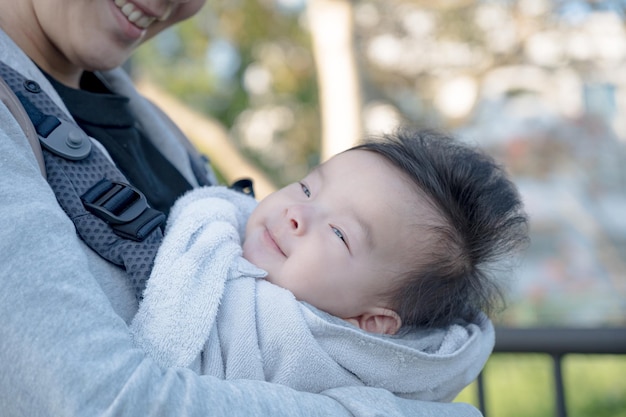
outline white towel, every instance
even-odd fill
[[[232,192],[224,187],[206,187],[188,193],[178,201],[171,211],[165,238],[160,248],[139,309],[130,326],[135,345],[143,349],[163,366],[188,366],[199,353],[213,326],[226,280],[243,276],[254,277],[264,277],[266,273],[243,259],[240,238],[244,231],[247,216],[256,203],[254,199],[243,194]],[[233,202],[217,197],[222,194],[227,195]],[[239,204],[239,210],[232,202]]]

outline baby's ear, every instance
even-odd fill
[[[393,335],[400,329],[402,322],[398,314],[392,310],[385,308],[376,307],[359,316],[350,318],[346,320],[365,331],[372,333]]]

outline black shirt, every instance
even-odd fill
[[[182,175],[136,127],[134,119],[128,105],[129,101],[127,97],[113,93],[92,73],[86,71],[81,80],[80,90],[68,87],[47,76],[76,121],[86,133],[100,142],[106,149],[116,164],[132,185],[143,192],[151,206],[167,215],[175,200],[181,195],[192,188],[188,181]]]

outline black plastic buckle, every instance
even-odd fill
[[[243,178],[243,179],[238,180],[232,184],[229,188],[247,195],[253,197],[254,199],[255,195],[253,186],[253,182],[252,180],[247,178]]]
[[[142,241],[165,221],[165,215],[159,211],[150,208],[144,195],[139,191],[130,185],[113,181],[103,178],[80,197],[86,209],[109,224],[117,235],[137,241]]]

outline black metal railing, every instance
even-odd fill
[[[567,411],[562,371],[562,360],[565,355],[572,354],[626,354],[626,328],[519,328],[497,327],[494,354],[503,353],[529,354],[540,353],[547,354],[552,358],[553,366],[555,406],[555,417],[567,417]],[[484,377],[481,373],[477,379],[478,397],[479,407],[484,417],[488,417],[485,400]]]

